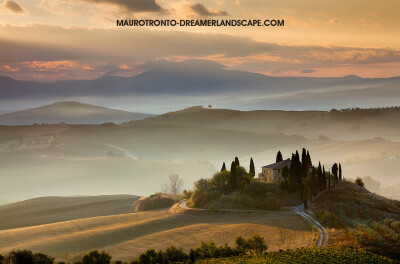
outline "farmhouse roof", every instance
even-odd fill
[[[264,168],[268,168],[274,170],[280,170],[284,167],[287,166],[289,168],[291,164],[291,159],[289,158],[280,162],[278,162],[261,167]]]

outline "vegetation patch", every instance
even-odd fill
[[[222,263],[227,264],[252,263],[256,264],[283,263],[301,263],[308,264],[313,263],[317,264],[324,263],[350,264],[355,263],[398,263],[397,261],[371,253],[364,251],[364,250],[352,247],[326,247],[328,248],[319,247],[317,248],[302,248],[294,250],[290,250],[274,252],[270,252],[266,254],[249,256],[241,256],[222,259],[208,259],[199,261],[195,263],[208,264],[215,264]]]
[[[201,179],[195,183],[195,188],[188,202],[189,206],[197,208],[210,209],[244,209],[267,210],[277,210],[281,208],[282,204],[276,194],[277,192],[281,192],[278,185],[261,182],[254,180],[254,163],[250,162],[250,172],[247,172],[245,168],[240,165],[237,157],[231,166],[231,171],[227,171],[224,163],[221,171],[217,173],[210,179]]]
[[[317,216],[318,218],[325,227],[336,228],[340,228],[344,226],[342,222],[339,219],[337,214],[329,212],[330,211],[324,210],[320,210],[317,214]]]
[[[146,211],[160,209],[169,207],[178,202],[182,199],[183,196],[178,194],[169,194],[157,193],[147,197],[143,197],[141,198],[135,202],[136,207],[136,211]]]

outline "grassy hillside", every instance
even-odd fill
[[[240,111],[224,109],[208,109],[197,106],[178,111],[165,114],[143,120],[140,120],[123,124],[123,126],[132,126],[146,124],[162,124],[191,126],[235,130],[256,132],[259,133],[267,133],[278,132],[290,135],[300,135],[309,138],[315,139],[322,135],[334,139],[352,139],[371,138],[379,136],[391,139],[399,139],[400,126],[396,122],[400,116],[400,108],[394,108],[390,110],[385,109],[366,111],[327,112],[325,111],[272,111],[268,110],[250,111]]]
[[[58,259],[71,261],[76,260],[83,254],[93,249],[105,250],[116,259],[128,261],[135,259],[143,252],[150,248],[163,249],[169,245],[181,246],[185,251],[198,246],[199,242],[213,240],[218,244],[226,244],[233,245],[235,238],[240,235],[248,237],[254,234],[264,236],[271,250],[288,249],[293,249],[303,246],[313,246],[314,233],[310,226],[297,215],[290,213],[239,213],[211,214],[207,212],[183,212],[179,211],[161,211],[145,212],[96,217],[23,228],[0,230],[0,253],[4,254],[13,249],[23,249],[28,248],[35,252],[43,252],[54,256]]]
[[[304,248],[293,250],[289,250],[269,253],[265,255],[255,256],[248,256],[234,257],[223,259],[216,259],[204,260],[195,262],[201,264],[237,264],[247,263],[262,264],[274,264],[293,263],[306,264],[313,263],[317,264],[322,263],[348,264],[357,263],[375,263],[379,264],[394,263],[398,263],[398,262],[387,258],[360,250],[356,248],[336,247],[330,247],[326,248]]]
[[[365,188],[350,182],[342,181],[336,187],[324,193],[309,206],[309,209],[320,219],[321,223],[330,228],[328,231],[330,236],[327,244],[336,245],[354,245],[359,246],[376,253],[398,259],[400,255],[400,201],[388,199],[370,192]]]
[[[138,113],[134,113],[97,106],[76,102],[57,102],[52,104],[35,108],[0,115],[0,124],[5,125],[27,125],[35,123],[58,123],[63,122],[73,124],[101,124],[107,122],[112,122],[119,123],[128,121],[142,119],[153,115]]]
[[[316,201],[311,204],[310,208],[313,212],[317,212],[319,210],[328,210],[337,214],[344,224],[351,225],[353,221],[363,221],[372,220],[379,221],[389,217],[394,217],[400,219],[400,201],[388,199],[370,192],[365,188],[350,182],[344,181],[339,183],[336,187],[322,194]]]
[[[6,205],[0,206],[0,217],[2,220],[0,223],[0,230],[32,226],[65,221],[70,220],[101,216],[127,213],[136,211],[133,203],[140,197],[131,195],[109,195],[107,196],[64,197],[46,197],[31,199]]]

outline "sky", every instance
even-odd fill
[[[0,76],[7,76],[18,80],[51,81],[70,79],[94,79],[106,75],[129,76],[137,75],[146,70],[146,66],[156,61],[182,61],[190,59],[204,59],[220,63],[228,69],[249,71],[274,76],[336,76],[357,75],[363,77],[388,77],[400,75],[400,1],[396,0],[323,0],[154,0],[0,0]],[[162,28],[150,27],[116,27],[116,19],[285,19],[285,27],[166,27]]]

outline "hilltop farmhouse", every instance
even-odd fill
[[[291,160],[290,158],[285,160],[271,164],[262,167],[262,173],[259,173],[259,180],[262,181],[269,183],[276,183],[282,181],[280,180],[284,180],[282,176],[282,170],[286,165],[289,169],[291,164]]]

